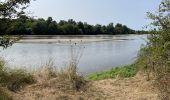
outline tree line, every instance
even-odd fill
[[[122,25],[122,24],[118,23],[115,25],[112,23],[107,24],[109,25],[102,25],[98,24],[94,25],[91,25],[85,22],[80,22],[82,21],[77,22],[72,19],[67,20],[69,21],[61,20],[57,23],[52,17],[48,17],[47,19],[39,18],[40,19],[29,18],[25,16],[20,16],[19,18],[10,20],[12,21],[12,22],[7,32],[8,35],[103,35],[108,34],[106,35],[123,34],[130,34],[143,33],[140,31],[136,31],[127,27],[126,25]]]

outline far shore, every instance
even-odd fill
[[[57,36],[47,35],[49,36],[43,35],[39,35],[41,36],[35,35],[31,35],[29,36],[24,36],[20,39],[22,40],[17,41],[17,43],[87,43],[96,42],[111,41],[123,41],[128,40],[130,39],[122,38],[121,37],[123,35],[89,35],[91,36],[87,35],[82,35],[84,36],[78,35],[73,35],[65,36],[61,35]],[[120,37],[121,38],[114,38],[116,37]],[[128,34],[131,35],[133,34]]]
[[[124,41],[129,39],[22,39],[16,42],[19,43],[86,43],[97,42],[112,41]]]

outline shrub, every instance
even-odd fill
[[[170,1],[168,0],[162,0],[161,4],[159,5],[158,14],[156,14],[148,13],[148,17],[154,21],[150,24],[155,28],[150,32],[150,36],[148,38],[149,42],[147,43],[146,47],[142,48],[140,54],[139,53],[139,58],[137,62],[143,70],[148,73],[148,79],[151,73],[153,77],[154,75],[155,82],[162,95],[162,99],[164,100],[169,100],[170,98],[168,99],[168,96],[170,92],[170,18],[169,14],[170,10]]]
[[[12,91],[15,91],[21,88],[27,84],[31,84],[35,81],[34,80],[33,76],[29,73],[25,72],[27,71],[21,70],[9,70],[11,71],[3,72],[3,74],[1,76],[0,83],[4,85],[2,86],[7,86],[8,89]]]

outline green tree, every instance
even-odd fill
[[[77,26],[79,30],[80,34],[84,34],[85,32],[84,24],[82,22],[78,22],[77,25]]]
[[[147,47],[142,48],[139,57],[138,62],[141,67],[148,73],[148,79],[150,74],[151,73],[155,76],[158,87],[163,95],[162,96],[163,98],[161,99],[165,100],[169,100],[170,98],[170,96],[168,99],[168,96],[169,94],[166,93],[170,92],[170,83],[169,85],[170,77],[170,13],[169,15],[170,9],[170,1],[168,0],[163,0],[159,6],[158,12],[159,13],[155,14],[148,12],[148,17],[154,21],[151,24],[151,25],[153,29],[151,31],[148,39],[149,41],[146,46]]]
[[[57,22],[53,22],[49,24],[48,27],[47,34],[50,35],[57,35],[58,31],[58,27],[56,23]]]
[[[48,26],[50,24],[54,21],[53,20],[52,17],[48,17],[46,21]]]
[[[114,34],[115,33],[114,24],[113,23],[109,23],[107,26],[107,33],[110,34]]]
[[[94,33],[97,34],[102,34],[102,26],[100,24],[96,24],[94,27]]]
[[[46,21],[43,19],[38,19],[38,21],[35,21],[32,26],[32,28],[33,32],[37,35],[46,35],[48,28]]]
[[[13,21],[13,19],[20,18],[21,18],[21,16],[25,15],[24,10],[25,8],[26,10],[27,6],[30,2],[30,0],[4,0],[6,1],[1,2],[3,1],[0,1],[0,36],[1,34],[0,42],[0,46],[5,48],[12,44],[11,38],[10,38],[3,35],[8,35],[8,31],[11,26],[13,25],[10,25],[14,23],[12,23]]]
[[[84,30],[85,30],[84,34],[89,35],[95,35],[94,28],[95,27],[86,23],[84,23]]]
[[[115,25],[115,33],[118,34],[123,34],[123,28],[122,24],[118,23]]]

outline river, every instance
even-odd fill
[[[57,68],[62,68],[66,67],[69,63],[71,58],[71,52],[74,52],[74,55],[78,55],[78,58],[80,58],[78,65],[78,69],[79,73],[83,74],[87,74],[110,69],[117,66],[120,66],[133,63],[136,60],[138,52],[139,51],[142,44],[145,45],[147,39],[147,35],[117,35],[113,36],[109,36],[115,40],[104,41],[75,43],[43,43],[16,43],[12,46],[4,50],[1,50],[0,55],[7,61],[9,66],[12,68],[21,68],[33,70],[36,70],[40,68],[44,65],[50,61],[48,60],[52,61]],[[94,37],[92,38],[100,38],[98,37],[92,36]],[[76,38],[74,37],[69,37],[72,38]],[[77,37],[77,39],[79,38],[81,37]]]

